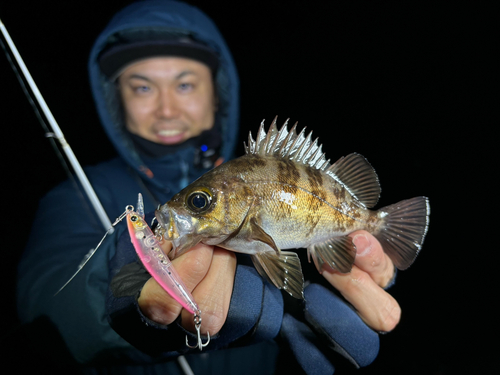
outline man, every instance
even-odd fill
[[[86,169],[87,174],[109,217],[117,217],[128,204],[135,204],[139,191],[144,195],[146,212],[150,212],[200,175],[219,163],[232,157],[238,128],[238,77],[229,50],[213,23],[197,9],[182,3],[166,1],[147,1],[133,4],[117,14],[97,39],[89,60],[90,82],[101,122],[120,157]],[[147,273],[137,260],[124,225],[119,225],[77,277],[56,297],[51,297],[71,275],[79,262],[101,239],[103,231],[98,222],[70,184],[66,182],[55,188],[41,202],[26,251],[19,267],[18,308],[23,322],[35,321],[56,329],[73,358],[88,370],[102,366],[111,369],[138,373],[174,371],[176,364],[168,360],[188,351],[183,340],[186,333],[193,332],[193,317],[170,298]],[[280,292],[260,278],[253,268],[229,251],[200,244],[174,261],[174,265],[203,312],[202,333],[210,333],[212,340],[206,350],[223,349],[209,352],[209,362],[214,364],[214,373],[220,373],[220,365],[229,366],[228,356],[238,356],[238,371],[255,372],[257,365],[272,368],[277,347],[269,342],[279,334],[288,342],[306,372],[321,364],[329,372],[330,361],[313,356],[323,351],[309,338],[324,333],[329,340],[340,345],[344,356],[358,365],[368,365],[378,352],[378,337],[369,327],[379,331],[389,331],[399,322],[399,305],[382,289],[393,280],[394,267],[371,235],[362,232],[351,235],[359,249],[353,273],[347,275],[325,272],[325,277],[354,306],[368,326],[340,299],[325,289],[314,286],[306,290],[310,298],[305,306],[312,316],[322,306],[338,316],[331,320],[330,312],[306,323],[287,311]],[[189,360],[193,367],[201,366],[207,374],[206,356],[191,355]],[[247,346],[257,342],[265,342],[260,346]],[[242,351],[226,348],[240,346]]]

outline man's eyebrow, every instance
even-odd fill
[[[187,75],[194,74],[192,75],[196,75],[197,74],[193,71],[190,70],[186,70],[182,72],[175,77],[176,79],[180,79]]]
[[[133,74],[129,76],[128,79],[139,79],[144,80],[150,82],[152,81],[147,77],[143,76],[139,74]]]
[[[150,82],[152,82],[152,79],[149,78],[140,74],[134,73],[127,78],[130,79],[139,79],[144,80]],[[175,77],[176,80],[178,80],[188,75],[196,75],[196,72],[190,70],[187,70],[183,71],[176,76]]]

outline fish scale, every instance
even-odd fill
[[[312,241],[325,240],[335,235],[341,235],[348,231],[353,231],[366,226],[373,212],[364,209],[349,195],[339,192],[346,189],[323,172],[318,171],[318,175],[315,179],[309,178],[311,167],[302,165],[294,165],[298,177],[290,178],[283,178],[278,171],[278,177],[273,181],[273,171],[277,171],[280,161],[273,157],[258,157],[266,161],[262,173],[247,173],[241,172],[240,176],[266,204],[261,204],[263,209],[261,214],[271,232],[270,234],[281,248],[308,247]],[[300,234],[293,240],[285,233],[296,233],[300,228]],[[323,184],[325,178],[330,180],[328,184]],[[283,173],[289,176],[293,173]],[[324,174],[324,180],[320,174]],[[288,219],[283,221],[278,219]]]
[[[175,258],[200,242],[250,255],[258,272],[277,287],[286,291],[295,298],[303,298],[303,275],[297,253],[283,250],[304,247],[320,273],[325,265],[341,272],[350,272],[355,259],[356,251],[351,239],[347,235],[359,229],[367,230],[378,239],[384,250],[399,269],[405,269],[411,265],[420,250],[428,228],[430,209],[427,197],[417,197],[374,211],[369,209],[377,203],[380,193],[380,186],[376,173],[363,156],[354,153],[341,158],[331,166],[317,140],[312,141],[312,132],[305,136],[303,130],[297,135],[295,124],[289,132],[286,122],[278,132],[275,119],[266,133],[263,122],[254,141],[250,133],[245,155],[211,170],[181,191],[155,212],[159,224],[158,233],[172,241],[173,249],[170,255]]]
[[[343,214],[332,207],[322,200],[301,189],[292,194],[282,190],[281,185],[274,183],[270,183],[253,190],[262,198],[260,203],[262,224],[268,229],[269,234],[273,237],[280,248],[290,248],[307,247],[311,241],[324,240],[332,236],[332,232],[341,233],[346,219]],[[288,234],[294,232],[294,237]]]

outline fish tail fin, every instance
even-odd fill
[[[303,290],[304,281],[300,261],[296,253],[292,252],[281,251],[279,256],[273,252],[260,252],[251,256],[254,265],[260,275],[278,288],[286,291],[293,297],[299,299],[304,299]]]
[[[378,215],[383,218],[384,224],[379,231],[372,233],[380,242],[385,252],[391,259],[398,269],[403,270],[409,267],[413,262],[417,256],[421,248],[428,229],[430,209],[428,198],[424,197],[417,197],[406,200],[382,208],[378,211]]]

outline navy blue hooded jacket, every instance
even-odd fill
[[[113,330],[108,321],[105,298],[111,280],[110,262],[114,257],[120,236],[126,229],[126,223],[119,224],[113,234],[108,236],[93,257],[70,284],[55,297],[54,293],[68,280],[87,253],[96,246],[105,232],[88,202],[68,180],[46,194],[40,203],[26,250],[19,266],[18,297],[18,311],[22,322],[44,321],[58,331],[71,355],[78,363],[143,363],[156,362],[155,358],[138,350]],[[239,109],[239,82],[235,66],[227,46],[213,22],[198,9],[184,3],[165,1],[146,1],[130,5],[115,16],[97,39],[90,55],[89,64],[90,82],[101,122],[120,157],[84,169],[110,219],[118,217],[128,204],[135,205],[139,191],[143,194],[146,212],[154,211],[158,202],[164,203],[175,193],[206,171],[193,166],[194,146],[181,148],[178,152],[154,159],[141,156],[134,146],[121,120],[115,85],[102,74],[97,63],[99,54],[113,39],[116,34],[128,30],[153,29],[159,33],[173,31],[189,33],[192,38],[212,48],[220,57],[215,83],[219,101],[217,119],[222,130],[222,142],[221,155],[227,160],[232,156],[237,136]],[[232,339],[248,332],[255,322],[244,327],[237,325],[236,332],[230,321],[225,331],[232,330]],[[235,318],[249,313],[248,306],[240,305],[244,310],[232,310],[229,314]],[[237,274],[260,280],[256,273],[238,268]],[[260,313],[262,295],[260,290],[254,297],[258,302],[259,311],[255,311],[254,318]],[[278,314],[276,323],[271,338],[278,333],[282,316]],[[170,352],[168,356],[179,355]]]

